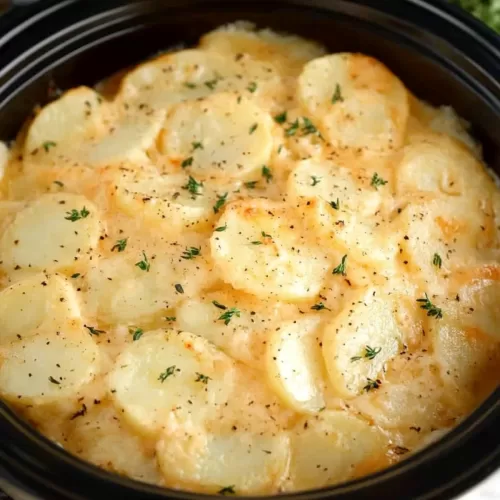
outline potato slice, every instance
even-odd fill
[[[107,259],[100,259],[87,275],[89,287],[86,302],[89,310],[102,320],[110,323],[133,324],[158,317],[186,297],[195,296],[203,288],[210,285],[215,278],[208,260],[208,248],[197,244],[195,248],[201,248],[201,255],[193,259],[182,259],[182,253],[185,248],[165,242],[161,245],[144,246],[143,253],[128,251]],[[147,267],[149,263],[149,270],[140,268],[138,263],[144,262]]]
[[[286,471],[289,457],[289,439],[286,433],[266,433],[254,434],[243,431],[228,431],[224,433],[214,433],[201,428],[188,428],[179,428],[175,433],[165,433],[157,445],[157,454],[160,467],[168,483],[190,490],[201,491],[209,493],[221,493],[226,488],[230,488],[237,494],[259,494],[277,491],[280,480]]]
[[[385,364],[397,354],[403,335],[395,317],[396,309],[395,299],[376,289],[369,289],[360,293],[359,298],[345,306],[344,310],[325,327],[322,350],[330,379],[334,389],[341,397],[354,397],[360,394],[369,383],[380,378]]]
[[[5,171],[9,162],[10,158],[10,153],[9,149],[5,143],[1,141],[0,142],[0,181],[2,180],[5,174]]]
[[[83,459],[112,472],[130,477],[147,483],[158,484],[161,479],[156,460],[154,447],[149,445],[143,438],[130,431],[125,424],[120,421],[118,413],[110,402],[100,402],[89,408],[85,405],[84,414],[70,421],[69,428],[65,442],[65,448]]]
[[[5,345],[16,340],[35,334],[37,329],[44,325],[60,325],[69,319],[75,319],[80,318],[80,310],[75,290],[65,278],[59,275],[50,275],[39,274],[28,279],[16,283],[0,292],[0,319],[2,326],[0,333],[0,345]]]
[[[334,147],[359,148],[375,152],[388,152],[400,146],[404,139],[409,110],[408,96],[404,85],[380,62],[370,57],[360,54],[339,53],[318,58],[306,64],[298,82],[298,98],[302,105],[312,117],[317,119],[321,131]]]
[[[349,168],[339,165],[327,160],[313,159],[300,161],[290,175],[287,188],[289,194],[294,200],[301,197],[308,198],[320,198],[336,206],[338,200],[338,210],[356,212],[364,216],[371,216],[377,211],[382,202],[382,192],[370,187],[371,177],[363,172],[356,172]]]
[[[19,269],[42,270],[69,270],[77,267],[88,258],[97,245],[101,227],[97,207],[85,197],[77,195],[60,193],[44,195],[28,205],[18,213],[12,223],[6,229],[0,240],[0,257],[1,265],[6,271],[11,272]]]
[[[267,62],[277,66],[280,72],[287,75],[296,76],[306,62],[325,54],[325,49],[316,43],[297,36],[280,34],[274,32],[268,29],[258,30],[250,23],[233,23],[216,29],[203,36],[200,42],[200,48],[228,56],[235,56],[239,54],[247,54],[255,59]]]
[[[376,462],[377,457],[382,462],[388,445],[387,441],[378,430],[361,419],[344,412],[327,410],[314,417],[305,418],[297,423],[295,431],[292,435],[292,456],[288,480],[285,486],[285,490],[303,490],[322,487],[346,481],[354,476],[357,468],[363,466],[363,462]]]
[[[37,156],[57,155],[61,153],[61,144],[63,152],[69,147],[68,142],[81,140],[88,133],[95,133],[103,127],[103,116],[101,110],[101,99],[98,93],[87,87],[78,87],[67,92],[60,98],[44,107],[32,123],[28,131],[24,148],[24,156],[28,158],[38,149]]]
[[[324,373],[320,345],[320,338],[317,331],[321,318],[317,316],[311,316],[284,324],[272,334],[268,341],[266,365],[269,383],[286,405],[300,413],[314,413],[325,407],[323,394],[324,384]]]
[[[14,342],[8,347],[0,350],[0,392],[6,399],[17,402],[36,404],[62,402],[69,398],[77,396],[79,390],[93,379],[100,370],[100,355],[98,347],[86,331],[78,329],[70,325],[56,329],[42,329],[25,339]]]
[[[272,130],[272,121],[270,116],[249,100],[227,93],[221,93],[196,101],[187,101],[176,106],[167,116],[161,142],[161,150],[174,165],[189,163],[185,170],[195,177],[204,179],[216,177],[231,178],[247,178],[252,175],[259,175],[263,165],[268,162],[273,145]]]
[[[125,418],[141,432],[152,435],[158,433],[169,418],[202,422],[220,409],[232,392],[233,362],[225,355],[203,338],[185,332],[157,330],[153,332],[146,332],[139,341],[134,342],[124,349],[118,357],[108,380],[114,402],[123,412]]]
[[[466,196],[492,184],[483,167],[465,146],[447,136],[434,134],[417,134],[410,138],[410,143],[404,148],[401,160],[397,168],[397,181],[396,188],[399,195],[421,192],[437,193],[452,196]]]
[[[161,175],[154,169],[142,169],[135,171],[122,171],[117,179],[115,200],[119,208],[131,216],[137,217],[139,213],[149,225],[161,225],[164,230],[177,235],[180,230],[201,229],[209,226],[215,216],[214,206],[218,200],[218,196],[223,197],[230,190],[225,187],[219,187],[186,174],[177,174]]]
[[[212,256],[225,282],[230,284],[234,287],[262,297],[271,297],[288,300],[299,300],[313,297],[318,293],[328,268],[328,261],[321,249],[312,244],[299,220],[295,220],[285,205],[265,200],[254,200],[242,202],[236,202],[228,205],[218,224],[228,228],[222,232],[214,232],[211,241]]]

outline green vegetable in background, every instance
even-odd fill
[[[484,22],[499,33],[500,33],[500,0],[450,0],[452,3],[461,7],[468,11],[476,17]]]

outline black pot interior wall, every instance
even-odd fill
[[[294,5],[290,2],[199,2],[186,0],[179,7],[179,2],[130,2],[127,9],[118,9],[107,15],[101,15],[104,6],[116,6],[127,2],[102,0],[98,2],[81,2],[79,6],[55,12],[48,23],[38,22],[28,29],[20,40],[2,45],[0,40],[0,68],[17,59],[9,71],[0,71],[0,139],[12,138],[35,105],[47,101],[47,89],[51,80],[64,89],[83,84],[91,85],[114,72],[177,44],[193,45],[200,35],[221,24],[243,19],[251,21],[260,26],[302,35],[325,43],[330,51],[358,51],[370,54],[385,62],[417,96],[436,104],[451,104],[463,116],[475,125],[475,132],[484,144],[488,162],[500,173],[500,141],[493,132],[500,124],[500,103],[492,100],[492,94],[472,86],[485,83],[485,76],[469,57],[465,56],[450,43],[445,43],[435,35],[418,29],[420,13],[416,11],[412,23],[399,16],[397,7],[390,16],[369,6],[369,2],[309,2],[307,7]],[[335,3],[333,12],[312,4]],[[68,34],[50,39],[59,29],[64,29]],[[412,18],[406,5],[406,19]],[[30,54],[22,53],[29,48]]]

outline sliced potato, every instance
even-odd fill
[[[0,142],[0,182],[3,178],[10,158],[10,153],[9,149],[5,143],[1,141]]]
[[[283,324],[273,333],[268,341],[266,365],[267,369],[268,380],[271,386],[288,407],[302,413],[314,413],[325,407],[323,393],[324,383],[320,344],[317,330],[321,319],[317,316],[311,316]]]
[[[263,165],[268,162],[273,145],[271,117],[257,106],[245,98],[238,97],[231,93],[223,93],[213,95],[201,100],[184,102],[178,105],[168,114],[164,127],[160,148],[173,164],[184,166],[187,161],[186,171],[195,177],[204,179],[216,177],[247,178],[251,175],[259,175]]]
[[[345,306],[344,310],[325,327],[322,350],[331,383],[338,394],[343,397],[353,397],[359,395],[370,382],[381,378],[384,365],[398,353],[403,334],[396,320],[396,305],[393,298],[375,289],[369,289],[359,294],[358,298]]]
[[[87,276],[89,288],[86,298],[87,307],[99,318],[106,322],[132,324],[145,320],[153,319],[163,314],[187,296],[195,296],[204,286],[210,286],[215,277],[207,258],[208,248],[204,247],[201,251],[201,255],[193,259],[182,259],[183,247],[165,243],[161,245],[144,246],[143,253],[130,250],[106,259],[101,259],[92,267]],[[145,262],[143,268],[139,267],[139,262]],[[149,271],[144,267],[149,265]]]
[[[290,212],[285,205],[264,200],[254,200],[229,204],[219,222],[219,226],[228,226],[224,232],[214,232],[211,241],[212,256],[224,280],[235,288],[263,297],[273,297],[279,299],[298,300],[314,297],[318,292],[328,268],[328,262],[323,252],[306,237],[306,229],[302,227],[301,221],[292,219]]]
[[[407,91],[399,79],[395,76],[380,62],[370,57],[360,54],[339,53],[318,58],[306,64],[298,82],[298,98],[305,110],[314,118],[318,119],[321,131],[334,147],[360,148],[375,152],[388,152],[399,147],[404,140],[409,111],[409,105]]]
[[[225,433],[212,433],[200,428],[181,428],[174,433],[165,433],[157,445],[157,454],[160,467],[168,483],[180,486],[184,489],[217,493],[225,487],[231,487],[236,494],[255,494],[276,491],[287,468],[289,456],[289,439],[286,433],[266,433],[254,434],[242,431],[229,431]]]
[[[121,171],[116,185],[115,200],[119,208],[131,216],[143,217],[148,224],[156,225],[160,224],[166,231],[176,234],[181,230],[199,229],[209,226],[215,215],[213,208],[217,201],[217,196],[222,197],[228,192],[208,182],[204,183],[200,180],[185,174],[160,175],[155,169],[142,169],[134,171]]]
[[[398,194],[403,195],[418,192],[425,192],[455,196],[466,196],[491,184],[491,180],[480,163],[464,146],[447,136],[434,134],[417,134],[410,138],[410,143],[404,148],[401,161],[397,168],[397,188]]]
[[[361,419],[344,412],[327,410],[314,417],[305,418],[298,422],[292,435],[292,456],[288,480],[286,484],[286,490],[302,490],[317,488],[342,482],[355,476],[357,468],[363,466],[365,461],[376,462],[377,457],[383,464],[383,456],[387,450],[387,441],[378,430]]]
[[[145,482],[158,484],[160,480],[160,473],[157,466],[154,447],[149,445],[142,437],[136,435],[128,429],[126,425],[120,421],[118,414],[111,403],[99,401],[89,408],[84,407],[84,414],[70,421],[65,448],[74,453],[81,458],[112,472],[130,477]]]
[[[7,228],[0,239],[0,256],[1,266],[10,273],[15,270],[28,268],[33,271],[40,270],[59,270],[77,268],[80,263],[86,261],[97,245],[101,227],[97,207],[83,196],[62,193],[44,195],[28,205],[18,213],[11,224]]]
[[[154,435],[164,426],[168,418],[201,422],[218,411],[227,400],[232,391],[233,363],[230,359],[203,338],[185,332],[157,330],[153,332],[146,332],[139,341],[134,342],[124,349],[118,357],[108,380],[114,402],[122,410],[125,417],[141,432]]]
[[[0,393],[8,400],[19,402],[37,404],[64,401],[68,398],[75,397],[80,389],[94,378],[100,369],[100,355],[98,347],[86,331],[68,325],[57,329],[43,329],[25,339],[14,342],[8,347],[0,350]]]
[[[0,333],[0,345],[4,345],[19,339],[24,339],[31,335],[36,334],[36,330],[43,325],[60,325],[70,319],[80,318],[80,310],[75,290],[67,280],[59,275],[49,275],[39,274],[30,278],[16,283],[0,292],[0,319],[2,326]]]
[[[80,141],[87,133],[97,133],[103,126],[103,117],[100,109],[101,105],[101,99],[98,93],[87,87],[78,87],[67,92],[60,98],[44,107],[32,123],[28,131],[25,143],[24,154],[28,158],[36,151],[36,155],[56,155],[61,153],[59,146],[63,146],[62,150],[64,153],[69,146],[68,141]]]
[[[363,172],[356,172],[351,169],[326,160],[304,160],[299,162],[290,175],[287,186],[289,195],[294,199],[301,197],[308,198],[321,198],[336,206],[338,201],[338,210],[356,212],[364,216],[371,216],[379,209],[383,198],[380,191],[370,187],[371,177]]]

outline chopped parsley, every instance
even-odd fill
[[[254,241],[250,243],[253,245],[260,245],[264,244],[260,241]]]
[[[191,156],[182,161],[181,166],[183,168],[185,168],[192,165],[193,161],[193,157]]]
[[[274,119],[276,123],[281,124],[285,123],[287,119],[287,111],[283,111],[283,112],[279,114],[274,116]]]
[[[119,252],[123,252],[125,249],[127,245],[127,242],[128,238],[124,238],[126,239],[117,240],[117,241],[115,244],[111,249],[112,253],[115,249]]]
[[[315,176],[311,176],[312,182],[311,186],[313,187],[320,183],[321,182],[321,178],[319,178]]]
[[[249,181],[244,183],[245,187],[249,189],[253,189],[255,188],[258,181]]]
[[[225,310],[227,309],[227,306],[224,305],[215,300],[213,300],[212,303],[214,306],[220,309]]]
[[[232,486],[228,486],[221,488],[218,492],[218,494],[222,495],[226,495],[230,494],[232,495],[236,494],[234,489],[234,485],[230,485]]]
[[[57,181],[53,181],[53,183],[61,187],[64,187],[64,185],[61,181],[55,180]]]
[[[197,149],[204,149],[202,142],[192,142],[192,151],[195,151]]]
[[[98,335],[106,333],[105,331],[101,330],[99,330],[91,326],[84,325],[85,328],[89,330],[90,335],[100,336]]]
[[[443,318],[442,309],[437,307],[433,304],[431,302],[428,297],[427,293],[425,293],[425,298],[417,299],[417,302],[421,303],[421,309],[423,309],[427,311],[427,316],[431,317],[435,317],[437,319]]]
[[[211,378],[207,376],[200,373],[196,372],[197,379],[196,377],[195,382],[201,382],[206,385]]]
[[[347,255],[344,255],[342,258],[341,262],[337,267],[333,269],[332,274],[339,274],[343,276],[346,276],[346,263]]]
[[[374,348],[367,345],[366,347],[365,345],[365,351],[363,355],[364,356],[359,356],[351,357],[351,362],[360,360],[363,357],[372,360],[381,352],[382,348],[378,347]]]
[[[219,211],[226,202],[228,194],[227,192],[221,196],[219,195],[217,195],[217,200],[214,206],[213,205],[213,210],[215,214],[219,212]]]
[[[389,182],[378,176],[378,173],[376,173],[375,172],[371,180],[371,186],[375,187],[376,189],[378,186],[382,186],[388,183]]]
[[[381,384],[381,381],[377,379],[378,380],[374,380],[370,378],[367,378],[367,383],[364,387],[363,389],[367,392],[374,390],[379,388]]]
[[[48,379],[51,383],[55,384],[60,385],[60,382],[55,379],[54,377],[50,376],[49,375]]]
[[[78,278],[81,274],[80,273],[76,273],[70,276],[72,277],[70,278],[74,279]]]
[[[188,190],[193,196],[202,195],[201,191],[203,188],[203,182],[199,182],[191,176],[190,175],[188,181],[186,185],[182,186],[182,189]]]
[[[251,81],[247,87],[247,90],[252,93],[254,93],[256,91],[257,87],[257,83],[252,81],[252,83]]]
[[[319,302],[311,307],[312,310],[320,311],[321,310],[330,310],[330,309],[326,307],[323,303],[324,302]]]
[[[205,86],[207,86],[210,90],[214,90],[218,82],[218,78],[213,78],[215,79],[209,80],[204,82]]]
[[[267,183],[269,183],[273,178],[273,176],[271,171],[265,164],[262,168],[262,176],[265,178]]]
[[[149,272],[150,270],[150,264],[146,255],[144,251],[143,252],[143,260],[140,261],[135,264],[135,266],[136,266],[143,271]]]
[[[184,85],[186,87],[192,89],[196,88],[197,86],[196,84],[189,82],[185,82]]]
[[[443,267],[442,266],[442,259],[439,254],[435,253],[433,257],[433,262],[432,260],[433,265],[439,268]]]
[[[159,375],[158,380],[162,382],[162,383],[169,377],[174,375],[176,370],[176,365],[173,365],[169,367],[163,372]],[[177,371],[181,371],[179,370],[177,369]]]
[[[45,141],[42,145],[43,149],[44,147],[45,152],[49,152],[50,150],[50,148],[55,147],[57,144],[55,142],[51,141]]]
[[[176,317],[175,316],[173,317],[166,317],[165,320],[168,321],[172,322],[176,321]]]
[[[290,126],[289,128],[285,129],[285,134],[287,137],[294,136],[299,128],[299,122],[297,118]]]
[[[317,129],[310,120],[306,117],[302,117],[303,123],[302,133],[305,135],[316,133],[319,131]]]
[[[335,90],[332,96],[331,102],[334,104],[338,102],[343,102],[344,100],[342,93],[341,86],[337,83],[335,87]]]
[[[330,205],[333,209],[338,210],[340,209],[340,203],[338,198],[336,199],[338,200],[329,202]]]
[[[250,135],[253,134],[258,127],[258,125],[259,124],[255,123],[249,128],[249,133]]]
[[[222,226],[215,228],[215,231],[218,232],[222,232],[226,230],[227,228],[227,223],[223,226]]]
[[[201,254],[201,247],[195,248],[197,247],[186,247],[186,249],[183,253],[181,257],[184,259],[188,260],[192,260],[193,259]]]
[[[233,316],[241,317],[240,316],[240,310],[234,307],[232,307],[224,312],[218,319],[219,320],[223,320],[225,325],[229,324]]]
[[[90,213],[86,208],[85,205],[81,211],[74,209],[73,208],[70,212],[66,212],[67,216],[66,215],[65,219],[73,222],[87,217]]]
[[[136,341],[140,339],[144,332],[143,329],[139,328],[129,328],[129,332],[132,336],[133,341]]]
[[[181,284],[175,284],[175,288],[178,293],[183,294],[184,292],[184,290]]]

